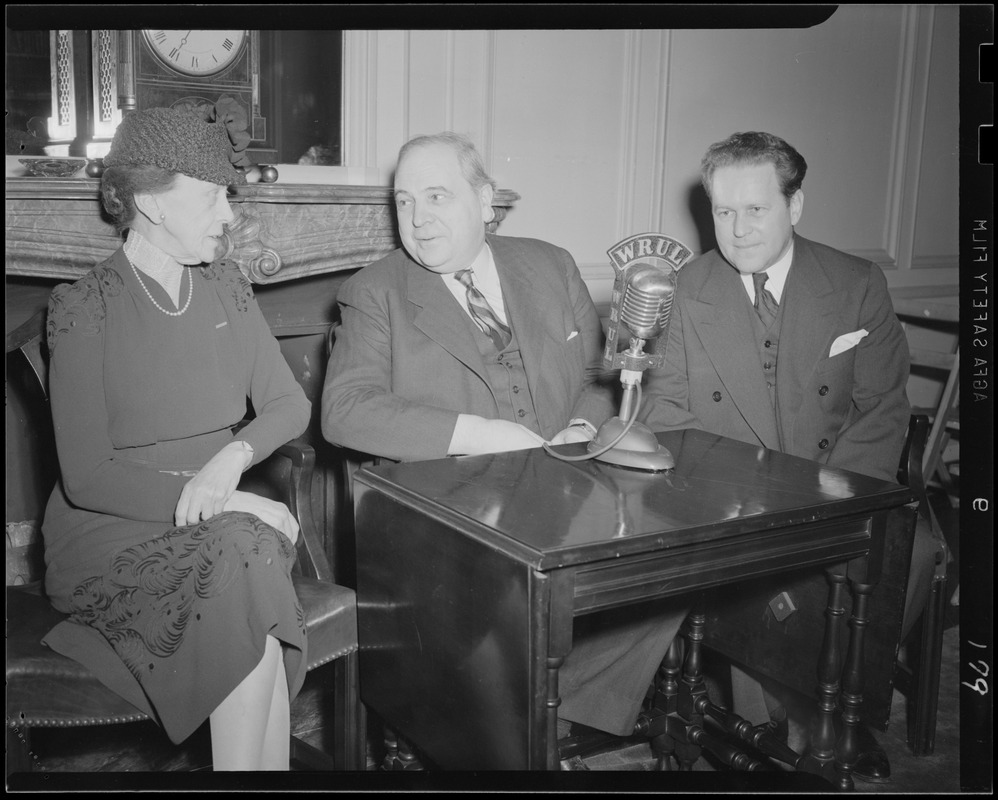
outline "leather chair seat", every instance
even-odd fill
[[[47,632],[66,617],[52,608],[47,598],[42,593],[38,583],[25,586],[7,587],[7,658],[6,665],[8,725],[63,727],[120,723],[148,719],[147,715],[106,687],[84,666],[53,651],[40,642]]]
[[[84,666],[53,651],[40,642],[46,633],[66,616],[51,608],[38,583],[7,588],[7,660],[6,665],[8,725],[25,724],[29,726],[62,727],[121,723],[148,719],[147,715],[106,687]],[[354,590],[295,574],[292,579],[304,611],[308,641],[309,671],[357,649],[356,597]]]
[[[295,574],[292,579],[296,592],[304,611],[308,645],[308,669],[311,670],[358,649],[356,599],[355,590]]]

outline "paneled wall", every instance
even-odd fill
[[[769,130],[792,142],[810,162],[800,234],[880,262],[897,297],[955,293],[957,285],[958,8],[952,6],[841,5],[828,21],[810,29],[714,30],[649,30],[349,31],[345,43],[345,163],[377,169],[380,179],[388,184],[398,147],[409,135],[452,129],[469,134],[479,145],[500,185],[522,195],[500,233],[542,238],[564,246],[575,255],[597,303],[606,303],[613,278],[605,250],[628,235],[653,229],[677,237],[699,253],[713,246],[712,230],[698,187],[698,163],[707,145],[739,130]]]

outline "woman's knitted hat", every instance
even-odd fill
[[[172,172],[220,185],[245,184],[245,176],[233,167],[230,158],[232,146],[224,124],[207,122],[192,111],[170,108],[154,108],[126,114],[117,129],[108,154],[103,160],[105,167],[133,165],[154,165]]]

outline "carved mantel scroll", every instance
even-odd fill
[[[253,184],[235,188],[231,200],[236,219],[227,227],[223,254],[236,262],[251,281],[262,284],[294,280],[326,273],[359,268],[388,254],[399,245],[393,212],[392,190],[388,187],[309,185]],[[10,178],[6,180],[6,275],[76,280],[117,249],[121,240],[101,211],[96,179]],[[519,196],[510,190],[498,190],[494,201],[495,219],[488,227],[493,233]]]

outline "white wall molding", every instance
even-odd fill
[[[447,88],[447,101],[446,122],[438,128],[468,134],[474,140],[490,174],[494,174],[494,127],[496,84],[496,31],[461,31],[452,34],[448,43],[449,51],[448,71],[452,77]]]
[[[373,59],[375,74],[374,78],[376,101],[374,109],[375,116],[368,133],[372,141],[372,166],[377,169],[381,184],[390,186],[399,147],[408,137],[411,125],[410,105],[412,101],[411,95],[412,31],[385,30],[376,32],[377,47]],[[415,89],[419,102],[418,85]]]
[[[641,232],[661,229],[665,191],[665,158],[668,99],[668,64],[670,31],[629,30],[624,32],[623,59],[627,65],[622,74],[621,105],[619,110],[621,147],[619,157],[616,230],[621,238]]]
[[[654,128],[654,139],[656,143],[655,156],[653,163],[653,177],[652,194],[648,217],[652,222],[651,227],[657,232],[664,232],[666,216],[665,199],[668,194],[666,190],[667,183],[666,166],[668,162],[666,157],[669,144],[668,137],[668,123],[672,46],[672,30],[658,32],[659,40],[659,53],[655,96],[660,100],[656,105],[656,114]]]
[[[941,268],[955,270],[959,269],[959,256],[954,254],[946,254],[924,255],[914,256],[911,260],[911,269],[914,271]]]
[[[455,108],[458,104],[455,85],[456,81],[457,42],[455,36],[455,31],[446,31],[446,43],[444,48],[445,62],[445,85],[444,89],[446,102],[443,125],[444,130],[455,131]]]
[[[496,77],[496,55],[497,45],[496,30],[485,31],[485,42],[482,51],[482,58],[483,78],[481,82],[482,104],[480,110],[481,142],[482,154],[490,174],[494,174],[495,169],[494,156]]]
[[[640,103],[640,51],[641,45],[637,31],[629,30],[624,32],[623,59],[627,66],[622,74],[621,105],[618,116],[620,127],[619,135],[621,144],[618,156],[618,180],[616,189],[617,203],[617,231],[631,230],[633,226],[638,140],[639,132],[638,115]]]
[[[372,128],[376,127],[376,62],[377,44],[376,31],[344,31],[342,72],[343,76],[343,117],[341,124],[343,164],[360,167],[376,167],[371,151],[373,140]]]
[[[915,221],[918,201],[920,169],[927,108],[929,68],[932,38],[932,7],[904,6],[901,10],[902,31],[893,127],[893,146],[889,179],[883,245],[886,260],[871,258],[885,268],[910,269],[914,247]]]
[[[897,268],[897,264],[895,258],[887,250],[880,248],[870,249],[850,248],[844,251],[852,255],[874,262],[886,270],[893,270]]]

